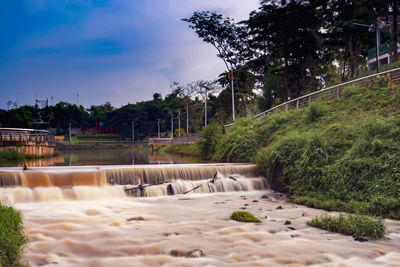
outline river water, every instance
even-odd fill
[[[0,202],[11,204],[22,213],[25,229],[29,242],[24,249],[22,261],[32,266],[254,266],[276,266],[280,265],[301,266],[311,265],[320,266],[396,266],[400,261],[400,221],[386,220],[386,236],[379,241],[357,242],[351,237],[324,231],[307,226],[306,221],[317,215],[327,212],[285,202],[285,195],[269,190],[267,179],[259,176],[256,166],[247,164],[196,163],[184,164],[173,164],[181,161],[163,156],[155,158],[147,152],[131,153],[119,152],[114,155],[124,155],[117,160],[120,165],[106,165],[117,163],[112,155],[100,156],[99,151],[77,153],[86,157],[61,155],[71,163],[66,166],[30,167],[25,171],[20,167],[0,168]],[[248,210],[261,219],[261,223],[242,223],[230,220],[231,213],[236,210]],[[141,158],[146,164],[138,165]]]
[[[205,161],[203,160],[192,157],[186,157],[170,154],[158,153],[154,153],[149,150],[110,149],[86,150],[82,149],[80,150],[63,150],[59,151],[60,154],[54,157],[30,160],[26,161],[27,166],[32,167],[57,166],[74,166],[97,165],[119,165],[164,164],[198,163]],[[12,161],[10,162],[0,163],[0,167],[22,166],[26,163],[22,161]]]

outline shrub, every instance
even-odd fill
[[[319,228],[333,232],[341,233],[346,235],[367,236],[376,239],[382,238],[385,233],[385,226],[382,219],[378,218],[361,215],[346,215],[340,214],[339,216],[331,215],[326,215],[318,216],[307,222],[307,225],[314,227]]]
[[[23,231],[23,226],[21,216],[19,212],[14,210],[12,207],[0,204],[0,266],[14,266],[18,264],[22,251],[22,247],[27,241]]]
[[[232,219],[230,220],[235,220],[241,222],[260,222],[262,221],[249,212],[245,211],[236,211],[234,212],[233,212],[230,218]]]
[[[313,103],[315,104],[311,104],[305,111],[305,121],[309,123],[315,122],[321,117],[324,115],[325,111],[322,105]]]
[[[202,138],[198,143],[198,145],[203,155],[205,155],[210,158],[212,154],[215,153],[217,143],[222,136],[223,134],[223,126],[220,125],[215,123],[211,123],[213,124],[210,124],[202,130]]]

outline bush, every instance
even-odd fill
[[[205,155],[210,158],[213,153],[215,153],[216,147],[217,144],[220,138],[222,138],[223,132],[223,126],[220,125],[215,123],[211,123],[213,124],[210,124],[202,130],[202,138],[198,143],[199,148],[201,151],[203,155]]]
[[[319,228],[333,232],[341,233],[346,235],[367,236],[376,239],[382,238],[385,233],[385,226],[382,219],[367,216],[359,215],[345,215],[341,214],[338,216],[326,215],[318,216],[307,222],[307,225],[314,227]]]
[[[14,266],[18,265],[22,251],[22,247],[27,241],[23,231],[23,226],[21,216],[19,212],[14,210],[12,207],[0,204],[0,266]]]
[[[322,106],[322,105],[313,103],[315,104],[311,104],[305,111],[305,121],[309,123],[316,122],[319,118],[323,116],[325,112]]]
[[[233,212],[230,218],[231,220],[235,220],[241,222],[260,222],[262,221],[249,212],[245,211],[236,211],[234,212]]]

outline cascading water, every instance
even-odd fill
[[[266,179],[257,176],[257,169],[255,165],[235,164],[182,164],[182,165],[128,166],[68,167],[70,168],[60,167],[34,168],[23,171],[17,168],[0,171],[0,202],[16,203],[41,201],[80,200],[90,200],[102,198],[110,198],[130,196],[141,197],[149,197],[182,194],[190,192],[197,193],[204,193],[259,190],[267,188]]]

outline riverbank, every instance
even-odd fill
[[[327,212],[285,202],[284,196],[270,191],[241,192],[208,194],[192,194],[176,196],[144,198],[122,198],[104,199],[105,194],[91,194],[92,200],[82,201],[41,202],[15,204],[16,208],[22,212],[27,235],[30,241],[25,250],[23,259],[33,266],[48,264],[52,266],[71,266],[75,265],[96,266],[204,266],[256,266],[296,264],[300,266],[312,264],[344,264],[354,266],[397,264],[400,259],[400,221],[386,220],[386,237],[380,240],[364,242],[355,241],[352,237],[328,232],[307,226],[305,222],[317,215],[326,214]],[[231,213],[242,208],[251,212],[263,221],[260,223],[243,223],[230,220]],[[195,256],[202,255],[196,249],[201,250],[205,256],[196,258],[187,258],[188,252]]]
[[[388,78],[380,78],[372,88],[354,87],[343,88],[340,93],[341,97],[337,99],[322,101],[300,109],[274,114],[259,119],[249,118],[240,119],[224,134],[222,126],[210,124],[203,132],[202,149],[210,159],[234,162],[253,162],[257,164],[263,176],[267,177],[273,189],[291,194],[294,202],[313,207],[400,219],[400,171],[396,166],[400,165],[399,117],[400,113],[400,86],[393,86]]]
[[[57,151],[52,156],[46,155],[27,154],[19,153],[15,151],[11,150],[7,151],[0,151],[0,167],[15,166],[25,162],[23,161],[29,161],[43,159],[56,157],[57,156],[61,154]]]

